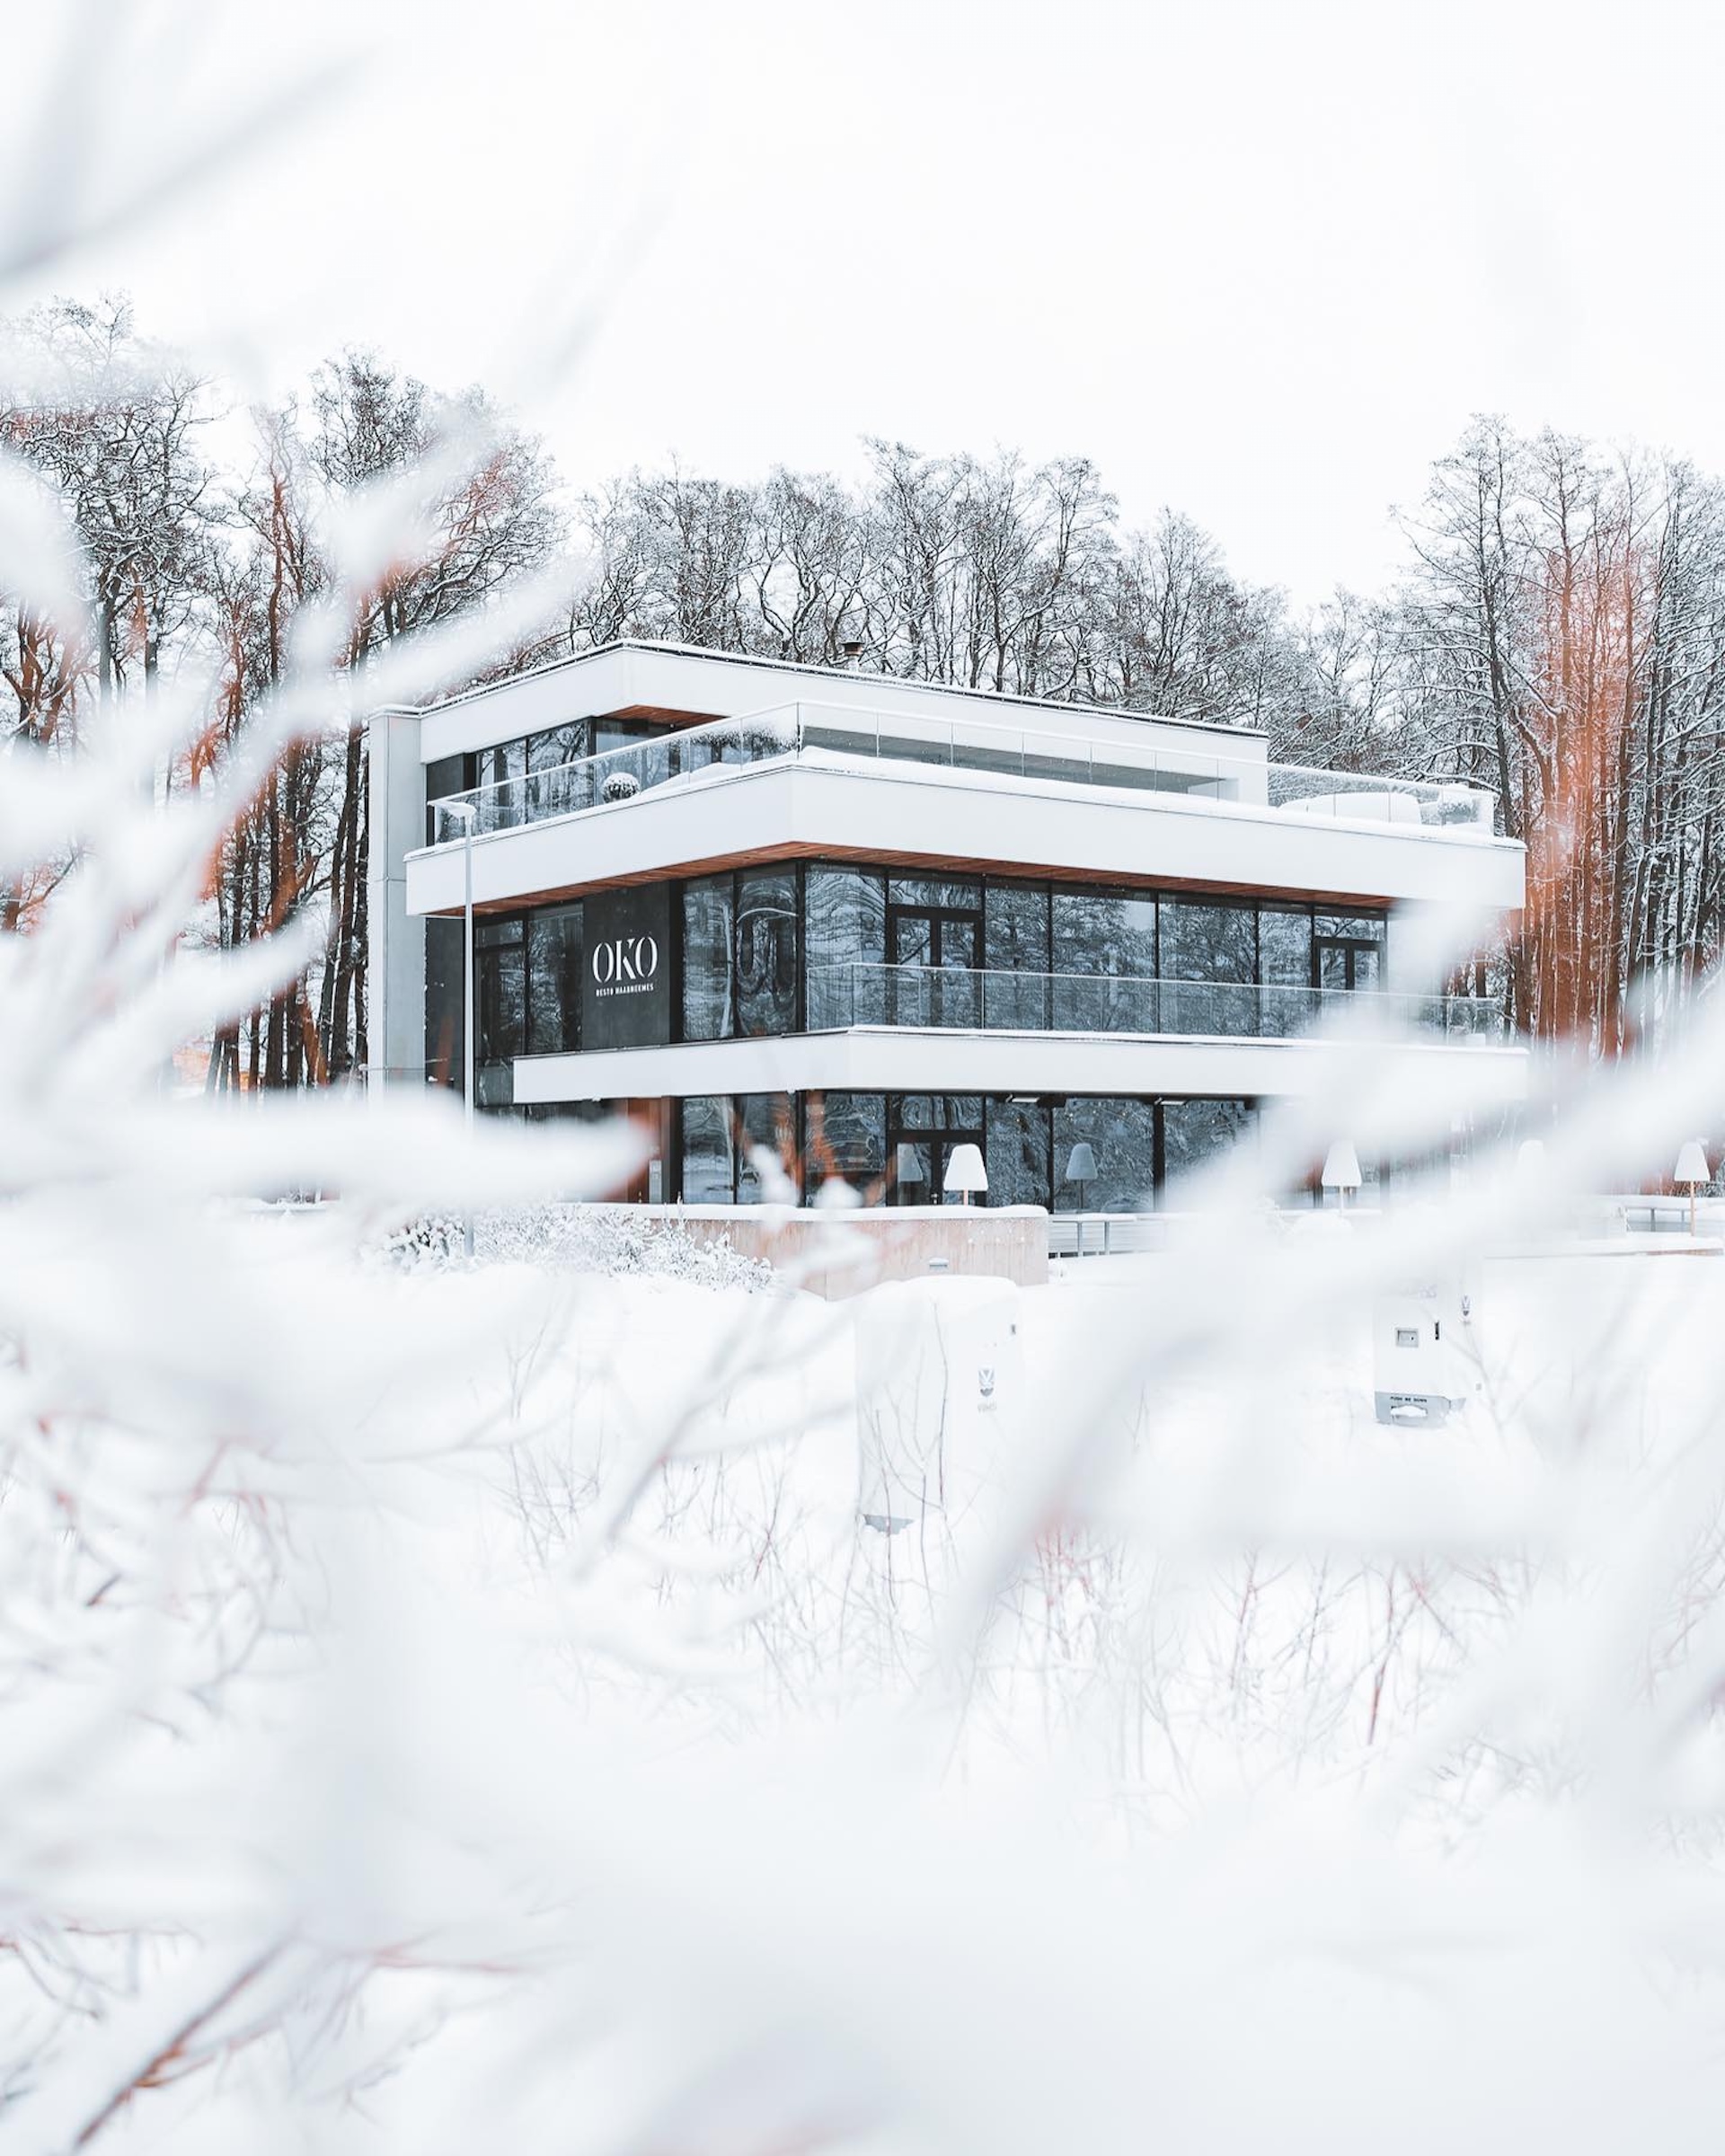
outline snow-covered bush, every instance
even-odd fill
[[[540,1202],[530,1206],[483,1210],[475,1216],[473,1259],[478,1263],[531,1263],[556,1268],[619,1277],[649,1276],[718,1287],[765,1288],[774,1277],[773,1266],[736,1250],[727,1238],[696,1238],[671,1220],[631,1206]],[[464,1261],[464,1224],[454,1216],[430,1216],[413,1223],[387,1239],[382,1249],[391,1261],[409,1268]]]
[[[343,609],[414,542],[384,499],[337,548],[329,604],[218,773],[183,752],[207,739],[206,684],[170,680],[54,763],[13,748],[0,760],[0,879],[31,895],[28,933],[0,932],[0,2134],[5,2148],[460,2152],[1048,2152],[1711,2150],[1725,2089],[1720,1850],[1725,1815],[1725,1421],[1715,1356],[1725,1267],[1718,1258],[1526,1259],[1579,1192],[1643,1172],[1704,1116],[1725,1059],[1725,1012],[1701,1008],[1679,1061],[1597,1075],[1554,1110],[1537,1173],[1482,1152],[1469,1186],[1371,1226],[1278,1227],[1261,1209],[1345,1127],[1365,1144],[1446,1140],[1464,1056],[1424,1089],[1363,1025],[1329,1085],[1215,1174],[1176,1250],[981,1310],[949,1282],[831,1306],[543,1196],[612,1188],[635,1162],[622,1135],[463,1125],[438,1099],[188,1100],[164,1081],[173,1055],[295,978],[307,950],[291,936],[217,964],[183,947],[222,832],[290,743],[348,713]],[[1374,1424],[1364,1326],[1384,1281],[1476,1271],[1478,1409],[1441,1437]],[[67,541],[0,482],[0,580],[77,617],[44,568]],[[490,653],[488,633],[431,636],[367,667],[367,697],[419,694]],[[120,200],[205,173],[192,144],[161,174],[127,167]],[[450,1265],[447,1223],[477,1209],[483,1263]],[[864,1489],[862,1425],[894,1489],[886,1511]],[[267,1211],[293,1189],[339,1202]]]

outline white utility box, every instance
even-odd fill
[[[1457,1285],[1447,1288],[1429,1283],[1378,1296],[1374,1310],[1374,1385],[1376,1415],[1380,1422],[1403,1426],[1440,1426],[1462,1410],[1478,1386],[1478,1367],[1472,1339],[1472,1297]]]

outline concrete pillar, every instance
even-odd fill
[[[425,843],[424,774],[420,752],[420,714],[385,708],[369,717],[367,749],[370,761],[370,841],[367,870],[368,968],[368,1091],[380,1100],[385,1082],[419,1082],[424,1061],[425,936],[423,922],[406,912],[404,856]]]

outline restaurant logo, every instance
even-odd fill
[[[666,1045],[671,1037],[671,932],[670,886],[659,884],[632,886],[590,895],[585,903],[586,958],[583,971],[581,1039],[583,1048],[617,1048]]]
[[[651,993],[658,976],[660,957],[659,941],[650,933],[608,938],[596,944],[591,954],[591,966],[596,994],[600,997]]]

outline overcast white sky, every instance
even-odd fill
[[[129,288],[145,330],[205,347],[249,389],[281,386],[327,349],[367,341],[442,386],[478,378],[528,409],[574,482],[675,454],[703,471],[750,476],[774,462],[854,468],[865,432],[939,448],[1088,453],[1136,519],[1173,502],[1214,531],[1237,570],[1314,598],[1338,580],[1371,588],[1394,562],[1389,505],[1417,499],[1427,465],[1477,410],[1679,448],[1725,469],[1718,306],[1720,12],[1697,5],[1173,6],[1077,0],[877,0],[869,7],[688,0],[636,6],[383,0],[198,6],[140,0],[112,62],[121,128],[85,70],[79,102],[111,142],[117,185],[156,139],[231,120],[319,64],[335,65],[307,119],[210,187],[84,257],[77,289]],[[3,0],[15,119],[31,66],[48,63],[71,10]]]

